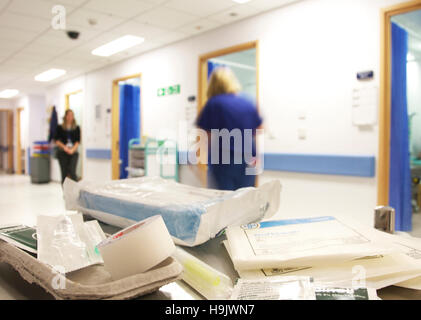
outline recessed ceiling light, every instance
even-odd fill
[[[51,81],[64,75],[65,73],[66,75],[66,71],[61,69],[51,69],[49,70],[44,72],[36,76],[35,79],[36,81],[45,82]]]
[[[11,98],[17,95],[18,95],[19,91],[15,89],[6,89],[0,92],[0,98],[4,98],[6,99]]]
[[[240,4],[243,4],[248,2],[252,0],[231,0],[233,1]]]
[[[144,38],[130,35],[127,35],[122,37],[108,43],[104,45],[99,47],[92,51],[92,54],[95,55],[104,57],[108,57],[115,54],[135,46],[139,44],[144,42]]]

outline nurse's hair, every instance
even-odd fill
[[[207,93],[207,98],[209,99],[217,95],[224,94],[235,94],[241,92],[241,86],[237,78],[230,68],[226,67],[217,67],[212,73],[209,82]]]
[[[67,109],[63,117],[63,128],[67,130],[72,129],[72,130],[76,129],[77,125],[75,118],[73,110],[69,109]],[[67,119],[66,121],[67,116],[70,112],[71,113],[73,114],[73,120],[71,125],[69,129],[69,127],[67,127]]]

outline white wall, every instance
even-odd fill
[[[260,44],[260,105],[266,120],[266,127],[273,137],[265,142],[265,151],[283,153],[308,153],[362,155],[377,155],[378,143],[378,126],[363,131],[352,125],[351,101],[352,89],[357,85],[356,72],[366,70],[374,70],[376,77],[374,81],[378,85],[380,46],[380,9],[403,1],[393,0],[312,0],[305,1],[254,17],[142,55],[50,88],[47,95],[47,105],[55,104],[59,107],[63,104],[64,94],[79,89],[85,89],[84,139],[86,148],[111,148],[111,138],[109,134],[110,118],[105,117],[105,109],[111,108],[112,80],[120,77],[142,72],[142,133],[151,136],[162,135],[166,129],[176,132],[179,121],[183,120],[188,96],[197,94],[198,55],[237,44],[258,40]],[[372,213],[376,203],[376,179],[287,173],[266,172],[260,182],[273,178],[280,179],[283,184],[281,214],[328,214],[352,216],[365,223],[372,225]],[[111,165],[109,161],[85,160],[84,165],[84,177],[88,180],[108,180],[111,176]],[[177,96],[157,97],[157,89],[175,84],[181,84],[181,94]],[[299,140],[297,133],[298,127],[304,127],[308,135],[307,140]],[[101,119],[97,122],[94,117],[96,105],[100,105],[104,111]],[[306,120],[298,120],[298,113],[306,113]]]

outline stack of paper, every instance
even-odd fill
[[[371,228],[346,224],[332,217],[321,217],[305,219],[271,221],[238,227],[227,228],[227,239],[224,243],[236,269],[242,279],[262,279],[277,276],[311,276],[315,281],[331,286],[366,287],[378,289],[393,285],[416,289],[421,288],[421,241],[414,239],[383,233]]]

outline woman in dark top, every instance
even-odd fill
[[[63,118],[63,124],[57,127],[55,138],[55,142],[59,149],[58,148],[57,156],[60,166],[62,178],[62,185],[66,177],[68,177],[73,180],[77,182],[76,170],[78,158],[78,154],[77,150],[80,143],[80,129],[77,125],[75,120],[73,111],[69,109],[67,109]]]

